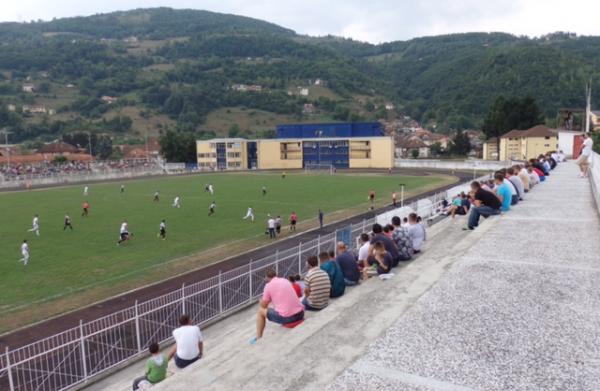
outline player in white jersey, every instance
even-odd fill
[[[83,195],[86,196],[88,196],[89,192],[89,187],[87,186],[85,186],[83,191]]]
[[[209,206],[209,211],[208,216],[215,214],[216,204],[215,200],[214,202],[213,200]]]
[[[117,244],[118,245],[126,241],[128,241],[133,234],[130,234],[128,229],[128,225],[127,221],[125,221],[121,224],[120,231],[120,238]]]
[[[208,186],[208,190],[211,195],[214,195],[214,188],[212,184],[209,184]]]
[[[26,239],[25,239],[22,244],[21,247],[21,251],[22,257],[19,261],[19,262],[23,262],[25,266],[28,264],[30,257],[29,251],[29,247]]]
[[[180,208],[181,207],[181,203],[180,198],[179,196],[176,196],[173,202],[172,207]]]
[[[166,221],[163,219],[159,225],[159,232],[157,235],[157,237],[159,237],[163,240],[167,239],[166,238]]]
[[[33,219],[32,224],[32,228],[27,231],[30,232],[35,232],[38,237],[40,234],[39,218],[38,214],[36,214]]]
[[[248,207],[247,212],[245,216],[244,218],[243,216],[243,220],[247,220],[249,217],[253,223],[255,218],[253,209],[252,207]]]

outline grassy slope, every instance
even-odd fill
[[[223,174],[133,181],[126,184],[126,194],[119,194],[119,184],[91,184],[89,197],[82,197],[82,186],[36,191],[0,194],[0,203],[7,207],[3,209],[4,224],[0,226],[0,271],[3,293],[0,299],[0,313],[32,302],[63,295],[86,286],[112,284],[111,280],[127,274],[128,281],[136,281],[136,271],[159,264],[175,257],[187,255],[231,241],[259,236],[262,243],[267,241],[263,236],[266,213],[281,214],[285,219],[293,209],[297,212],[301,221],[314,218],[319,207],[327,213],[366,203],[366,195],[371,188],[387,200],[392,190],[401,182],[407,183],[409,190],[430,186],[440,179],[435,177],[364,176],[357,182],[354,176],[310,176],[303,174],[290,175],[284,180],[277,174],[242,175],[238,174]],[[135,233],[134,240],[120,247],[116,246],[119,225],[124,218],[128,220],[131,231]],[[24,238],[30,239],[31,263],[27,268],[16,262],[20,258],[19,245]],[[161,241],[156,238],[158,224],[163,217],[168,221],[168,241]],[[39,238],[28,232],[34,212],[40,214],[41,234]],[[65,212],[69,212],[73,218],[75,231],[62,232],[62,221]],[[250,204],[255,208],[257,223],[243,222],[241,218]],[[89,199],[91,209],[90,218],[79,217],[80,205],[84,199]],[[216,194],[213,198],[203,192],[204,183],[209,181],[215,185]],[[217,216],[207,217],[208,204],[214,198],[218,205]],[[183,207],[178,209],[171,208],[172,199],[177,194],[181,196]],[[155,189],[161,190],[161,202],[153,203],[151,199]],[[261,197],[260,188],[264,184],[269,188],[267,197]],[[224,250],[222,258],[229,254]]]

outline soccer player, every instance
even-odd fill
[[[267,190],[266,186],[262,186],[261,193],[262,191],[262,196],[266,196],[267,192]]]
[[[89,191],[89,187],[87,186],[85,186],[84,189],[83,194],[84,196],[88,196]]]
[[[290,216],[290,231],[296,231],[296,229],[297,217],[296,212],[293,211]]]
[[[153,202],[159,202],[159,191],[157,191],[159,190],[155,191],[153,198]]]
[[[71,229],[69,230],[73,230],[72,222],[69,214],[67,213],[64,218],[64,225],[63,230],[64,232],[67,228],[67,227]]]
[[[253,209],[252,207],[248,207],[246,215],[243,218],[243,220],[247,220],[249,217],[253,223],[255,218]]]
[[[211,182],[208,187],[208,190],[211,195],[214,195],[214,188]]]
[[[396,207],[397,205],[397,193],[395,192],[393,192],[392,195],[393,206]]]
[[[122,185],[120,187],[120,193],[124,193],[125,191],[125,187],[126,186]]]
[[[86,200],[83,204],[82,215],[80,216],[85,217],[87,217],[88,216],[89,204]]]
[[[209,192],[209,184],[207,184],[209,183],[205,184],[205,187],[204,192]]]
[[[178,196],[176,196],[173,202],[172,207],[180,208],[181,206],[180,197]]]
[[[286,173],[284,170],[282,173],[282,179],[285,179],[286,177]]]
[[[166,221],[163,219],[159,225],[159,234],[156,236],[159,237],[163,240],[167,239],[166,238]]]
[[[24,266],[26,266],[28,264],[30,257],[29,251],[29,247],[26,239],[22,242],[21,249],[22,258],[18,261],[20,262],[24,262]]]
[[[208,216],[210,216],[216,213],[215,212],[216,205],[215,201],[211,201],[213,202],[209,205],[209,211]]]
[[[38,214],[35,214],[35,215],[32,222],[32,228],[27,231],[30,232],[35,232],[36,235],[40,237],[39,215],[38,217]]]
[[[128,225],[127,221],[125,221],[121,224],[120,231],[120,238],[117,244],[118,247],[121,243],[126,241],[130,239],[130,234],[128,229]]]

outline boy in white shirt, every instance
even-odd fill
[[[22,257],[19,261],[19,262],[23,262],[25,267],[27,265],[30,257],[29,251],[29,247],[26,239],[25,239],[22,244],[21,247],[21,251]]]

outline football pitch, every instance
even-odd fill
[[[12,315],[26,310],[30,321],[102,299],[153,281],[157,281],[186,270],[166,268],[166,264],[177,264],[176,258],[189,256],[215,247],[212,262],[233,254],[226,244],[247,240],[254,246],[271,242],[264,233],[268,214],[282,216],[285,233],[291,211],[297,212],[300,230],[314,225],[319,207],[325,212],[325,223],[335,212],[346,211],[354,213],[367,211],[368,205],[367,197],[371,189],[376,192],[379,205],[390,203],[392,191],[399,191],[399,183],[405,183],[407,194],[413,195],[450,182],[447,176],[405,176],[382,174],[342,174],[334,175],[295,173],[282,178],[280,173],[224,173],[134,180],[123,182],[126,190],[121,194],[119,182],[89,184],[89,196],[83,196],[83,185],[47,189],[0,193],[2,223],[0,227],[0,278],[3,293],[0,297],[0,318],[7,320]],[[117,247],[120,224],[126,220],[134,237],[129,241]],[[31,255],[29,266],[19,262],[21,242],[28,239]],[[34,214],[39,214],[40,237],[29,231]],[[167,240],[157,238],[159,222],[166,219]],[[62,230],[65,213],[71,215],[74,230]],[[254,208],[256,222],[242,220],[248,207]],[[89,216],[81,217],[81,210],[84,200],[90,203]],[[211,195],[203,190],[207,183],[213,183],[215,194]],[[212,201],[216,202],[216,213],[209,217],[208,208]],[[181,197],[181,208],[171,207],[175,196]],[[41,304],[54,303],[54,308],[39,311]],[[153,202],[154,191],[160,191],[160,202]],[[201,266],[205,261],[185,265],[190,268]],[[267,188],[267,195],[262,195],[262,186]],[[12,327],[2,322],[0,329]]]

